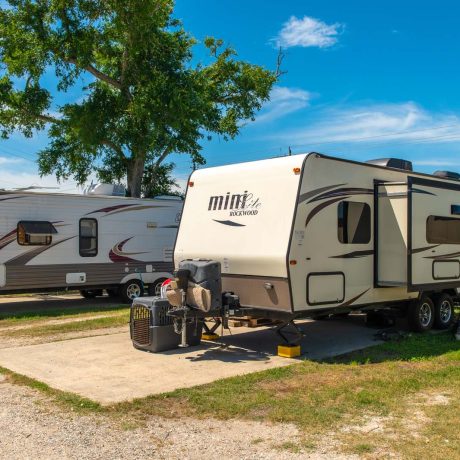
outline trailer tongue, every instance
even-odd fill
[[[260,310],[241,306],[239,297],[232,292],[222,291],[221,267],[219,262],[208,260],[197,259],[182,261],[166,291],[166,298],[157,297],[136,299],[132,305],[130,322],[131,338],[135,347],[139,349],[155,352],[164,351],[178,347],[183,348],[193,345],[198,345],[202,337],[208,339],[219,338],[215,333],[220,326],[228,330],[228,318],[233,317],[240,317],[249,314],[256,317],[261,315],[266,317],[268,313],[262,314]],[[285,319],[274,330],[284,342],[286,347],[297,347],[303,332],[294,324],[292,315],[286,315]],[[214,319],[214,324],[211,328],[205,323],[205,319]],[[289,325],[291,329],[291,335],[286,329]],[[279,313],[275,318],[280,318]]]

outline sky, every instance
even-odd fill
[[[424,1],[400,0],[371,1],[367,0],[249,0],[176,0],[175,15],[198,41],[195,51],[195,62],[205,62],[206,55],[200,42],[208,35],[220,38],[237,50],[239,58],[272,69],[276,67],[278,48],[282,46],[285,56],[282,68],[285,72],[273,90],[270,99],[257,115],[255,122],[246,122],[237,138],[227,142],[219,138],[202,142],[207,167],[285,155],[290,148],[293,154],[314,151],[360,161],[391,156],[411,160],[415,170],[429,173],[441,168],[460,172],[460,3],[453,0]],[[0,141],[0,188],[35,185],[56,186],[63,192],[78,192],[74,180],[58,184],[53,177],[39,178],[35,161],[37,152],[47,144],[46,132],[40,132],[29,140],[15,133],[9,141]],[[175,174],[182,186],[191,171],[191,160],[185,155],[170,155],[176,165]],[[79,86],[66,94],[58,95],[57,103],[77,101],[81,94]]]

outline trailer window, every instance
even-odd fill
[[[460,219],[456,218],[440,216],[428,216],[426,223],[426,239],[429,244],[460,244]]]
[[[371,216],[370,207],[367,203],[358,202],[344,201],[339,203],[338,208],[338,238],[341,243],[348,244],[366,244],[370,242],[371,234]]]
[[[92,218],[81,218],[79,224],[79,250],[80,256],[85,257],[95,257],[98,252],[98,227],[97,220]]]
[[[19,245],[27,246],[32,245],[50,245],[52,241],[52,234],[58,233],[52,223],[45,221],[20,221],[17,225],[17,241]]]

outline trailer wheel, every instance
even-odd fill
[[[121,286],[120,291],[120,296],[124,302],[130,304],[134,299],[143,295],[143,285],[138,279],[134,279],[127,282]]]
[[[94,299],[95,297],[103,295],[102,294],[102,290],[80,290],[80,292],[81,296],[87,299]]]
[[[149,285],[148,290],[149,297],[150,296],[160,296],[161,294],[161,287],[162,283],[167,279],[165,278],[160,278],[153,283]]]
[[[434,323],[435,317],[435,310],[433,302],[428,296],[424,295],[419,299],[412,301],[409,307],[408,312],[408,319],[410,328],[415,332],[423,332],[427,331],[431,329]]]
[[[452,298],[449,294],[445,293],[436,296],[434,303],[435,311],[434,327],[438,329],[447,329],[452,324],[454,317],[454,306]]]

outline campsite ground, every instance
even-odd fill
[[[209,384],[105,407],[76,395],[55,390],[37,381],[1,368],[0,383],[0,451],[5,458],[129,458],[201,458],[205,455],[210,458],[340,458],[460,458],[460,441],[458,435],[460,419],[460,344],[449,333],[412,336],[326,361],[315,362],[306,360],[290,366],[221,380]],[[2,315],[0,321],[0,347],[8,347],[23,343],[35,343],[70,339],[84,335],[108,334],[126,327],[127,309],[118,305],[94,306],[89,303],[71,309],[51,308],[46,311]]]

